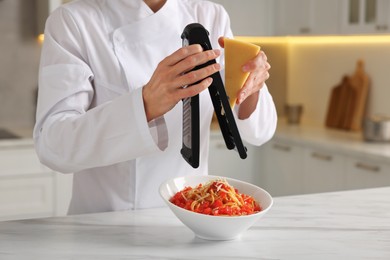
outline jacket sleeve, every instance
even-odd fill
[[[255,111],[251,114],[249,118],[242,120],[238,119],[237,112],[240,106],[235,106],[234,111],[235,119],[241,135],[242,139],[253,145],[259,146],[270,140],[273,136],[275,132],[277,124],[277,115],[276,110],[273,99],[267,87],[265,83],[260,91],[257,105]]]
[[[60,8],[51,15],[46,24],[44,45],[42,50],[39,77],[39,93],[34,131],[34,140],[37,153],[42,163],[59,172],[76,172],[84,169],[105,166],[132,159],[148,154],[161,151],[156,144],[151,135],[145,115],[142,94],[142,88],[122,95],[99,106],[93,107],[94,97],[94,75],[88,64],[82,39],[76,24],[69,13]]]

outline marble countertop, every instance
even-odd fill
[[[186,227],[166,208],[92,214],[54,218],[0,222],[0,260],[33,259],[45,260],[82,259],[204,259],[311,259],[390,259],[390,187],[373,189],[293,196],[275,198],[274,205],[268,213],[238,239],[229,241],[209,241],[196,238],[190,230]]]
[[[26,146],[30,147],[34,145],[32,134],[33,132],[32,127],[27,127],[21,128],[23,127],[17,127],[19,128],[13,127],[15,128],[0,128],[5,130],[19,137],[17,138],[4,138],[0,139],[0,149],[4,149],[22,147],[26,147]]]
[[[274,137],[274,139],[287,141],[296,144],[307,145],[337,152],[343,154],[362,157],[390,163],[390,142],[371,142],[365,141],[361,132],[352,132],[341,130],[331,129],[321,126],[309,125],[305,124],[299,125],[288,125],[283,119],[278,121],[278,127]]]
[[[1,150],[6,149],[13,149],[21,147],[32,147],[34,146],[34,142],[32,138],[22,138],[18,139],[4,139],[0,140],[0,148]]]
[[[283,117],[278,120],[278,127],[274,137],[274,139],[282,140],[300,145],[307,145],[331,150],[340,153],[356,156],[360,156],[364,158],[369,158],[390,163],[390,142],[385,143],[369,142],[364,141],[361,132],[351,132],[326,128],[322,126],[317,126],[308,124],[296,125],[288,125]],[[24,128],[9,128],[9,130],[22,138],[16,139],[0,139],[0,148],[11,148],[29,146],[33,146],[34,143],[32,137],[32,128],[26,127]],[[215,121],[211,126],[211,136],[222,136],[218,125]]]

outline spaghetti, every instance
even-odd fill
[[[250,196],[245,194],[241,194],[224,179],[216,179],[204,184],[199,184],[194,188],[190,187],[186,187],[182,190],[176,193],[169,201],[182,208],[198,213],[217,216],[238,216],[254,214],[262,210],[259,204]]]

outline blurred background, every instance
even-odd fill
[[[390,0],[231,0],[212,0],[223,5],[230,15],[233,32],[238,39],[258,44],[266,54],[272,67],[267,85],[275,101],[279,118],[278,129],[271,141],[259,148],[247,144],[248,158],[242,161],[234,151],[228,151],[217,127],[213,129],[210,142],[210,173],[232,177],[251,182],[267,189],[274,196],[364,188],[390,185],[390,101],[389,73],[390,63]],[[44,22],[51,11],[68,1],[54,0],[0,0],[0,220],[65,215],[71,192],[71,175],[58,174],[40,164],[35,154],[32,138],[38,81],[38,72]]]
[[[38,70],[41,44],[38,39],[39,31],[37,27],[37,13],[35,1],[19,0],[4,0],[0,2],[0,30],[1,34],[0,47],[0,127],[13,128],[32,128],[34,121],[35,99],[36,91],[38,84]]]

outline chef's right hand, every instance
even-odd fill
[[[154,72],[149,82],[143,88],[143,98],[145,111],[148,122],[163,115],[174,107],[178,102],[184,98],[195,96],[210,86],[212,79],[210,76],[220,70],[220,65],[215,63],[195,71],[190,71],[195,67],[217,58],[220,54],[220,50],[215,50],[203,51],[202,47],[198,44],[194,44],[181,48],[161,61]],[[184,89],[183,86],[192,85]]]

